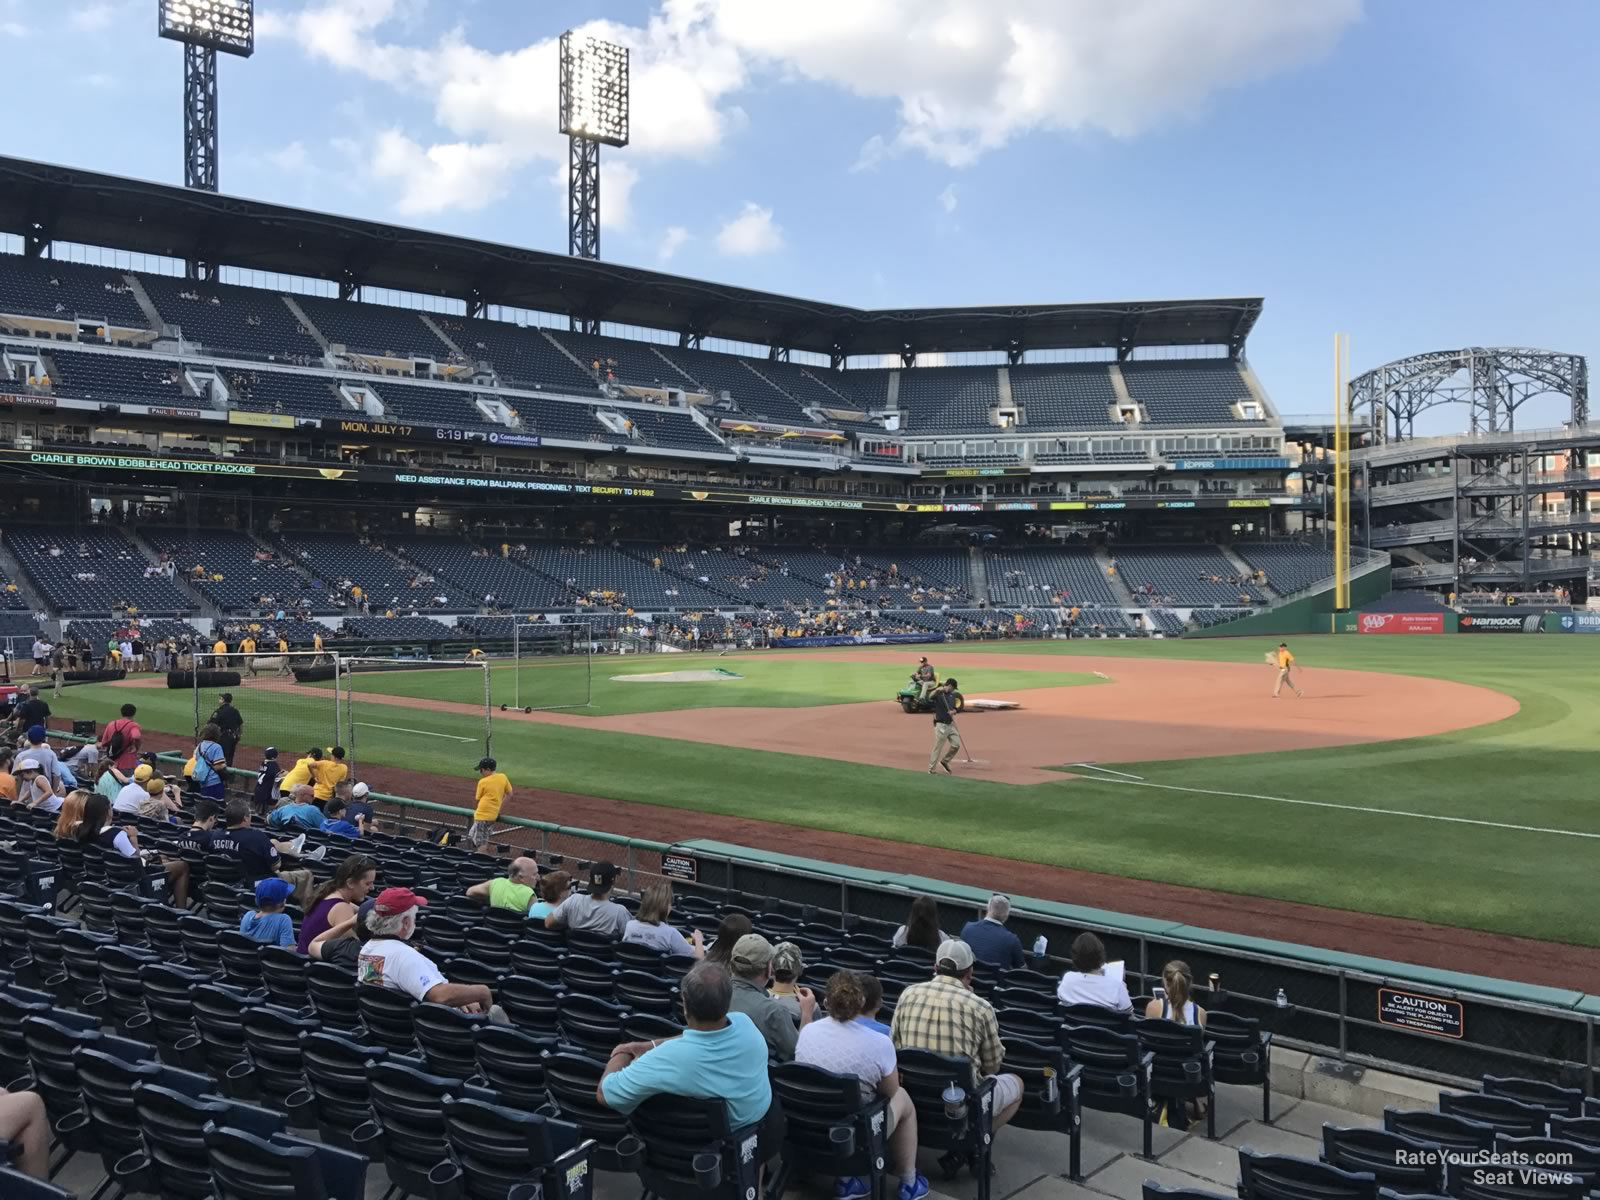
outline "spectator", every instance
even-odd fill
[[[226,767],[226,755],[220,740],[220,730],[216,724],[208,723],[202,730],[192,758],[193,765],[191,777],[203,796],[219,802],[224,800],[224,783]]]
[[[1122,1013],[1131,1012],[1132,1004],[1123,976],[1119,973],[1105,974],[1106,952],[1103,942],[1091,932],[1083,932],[1075,939],[1071,947],[1072,969],[1065,972],[1058,986],[1058,1000],[1063,1004],[1092,1004]]]
[[[355,918],[359,907],[370,893],[376,878],[378,863],[370,856],[354,854],[345,858],[329,881],[316,892],[302,922],[297,947],[302,953],[308,953],[311,943],[332,926]]]
[[[107,724],[102,730],[97,742],[105,758],[123,772],[131,771],[137,763],[139,752],[142,748],[142,730],[135,721],[136,705],[124,703],[121,707],[119,718]]]
[[[30,730],[36,726],[42,728],[47,727],[51,712],[49,704],[40,698],[39,687],[35,684],[26,688],[26,697],[17,704],[13,713],[13,719],[20,730]]]
[[[144,786],[146,794],[141,801],[138,811],[139,817],[171,824],[175,814],[182,811],[182,805],[175,787],[171,786],[164,777],[152,774]]]
[[[353,839],[362,835],[359,827],[347,820],[347,802],[336,792],[335,796],[327,803],[322,827],[324,832],[336,836]]]
[[[291,885],[285,880],[274,877],[260,880],[255,887],[255,910],[242,913],[239,931],[261,944],[289,947],[296,944],[292,920],[284,910],[285,904],[292,891]]]
[[[58,840],[63,840],[71,836],[82,820],[85,807],[90,793],[80,789],[75,789],[64,798],[58,813],[58,818],[53,830],[54,837]]]
[[[1011,969],[1025,966],[1025,960],[1020,939],[1004,926],[1011,912],[1008,897],[995,893],[988,902],[985,916],[969,923],[961,930],[960,939],[972,948],[977,959],[1003,969]]]
[[[173,845],[181,853],[187,852],[203,855],[211,851],[211,833],[217,822],[221,808],[213,801],[202,797],[196,801],[190,826],[175,833],[172,838]]]
[[[565,871],[555,870],[542,877],[535,886],[540,899],[531,904],[528,913],[529,919],[543,920],[570,895],[572,887],[572,876]]]
[[[278,760],[279,752],[276,747],[267,747],[263,753],[263,761],[256,780],[253,795],[253,802],[256,813],[265,817],[273,806],[279,794],[279,784],[283,774],[283,770]]]
[[[877,1019],[883,1000],[883,992],[881,983],[873,974],[861,973],[858,978],[862,986],[864,998],[862,1012],[857,1018],[858,1022],[887,1036],[891,1033],[890,1026]]]
[[[52,1136],[45,1105],[37,1093],[30,1091],[0,1091],[0,1142],[15,1148],[17,1165],[25,1175],[44,1181],[49,1179],[49,1148]]]
[[[295,787],[289,795],[283,798],[268,816],[268,824],[271,828],[291,831],[302,830],[319,830],[323,828],[325,819],[323,811],[313,802],[314,794],[312,785],[302,784]]]
[[[937,906],[932,897],[919,895],[911,904],[906,923],[897,929],[891,939],[894,947],[911,946],[925,949],[931,953],[936,952],[940,943],[953,939],[939,928]]]
[[[664,881],[645,888],[641,894],[637,916],[626,923],[621,941],[642,945],[669,955],[686,955],[703,959],[705,952],[702,935],[699,930],[691,930],[691,937],[686,940],[681,933],[667,922],[672,904],[672,888],[670,882]]]
[[[312,873],[307,869],[280,870],[281,853],[296,853],[300,839],[290,842],[277,842],[262,831],[251,827],[249,804],[240,798],[227,803],[224,812],[225,829],[212,832],[212,851],[239,858],[243,880],[251,884],[273,875],[286,879],[293,885],[297,901],[303,906],[309,897]]]
[[[53,788],[63,782],[60,764],[56,751],[46,742],[46,730],[41,725],[32,725],[27,730],[25,743],[21,748],[21,755],[37,762],[41,771]]]
[[[730,961],[733,978],[732,1010],[748,1016],[767,1042],[770,1060],[779,1063],[792,1061],[797,1037],[797,1028],[788,1005],[766,993],[772,978],[773,947],[764,936],[752,933],[740,938],[733,949]],[[802,1025],[809,1024],[815,1012],[815,998],[808,988],[797,988]]]
[[[801,950],[796,944],[786,941],[778,944],[773,948],[772,967],[772,981],[768,988],[768,994],[783,1003],[798,1026],[801,1018],[798,982],[805,968]]]
[[[17,800],[17,783],[11,771],[14,756],[14,752],[8,747],[0,747],[0,802],[13,803]]]
[[[492,1006],[492,995],[488,986],[451,984],[432,961],[408,944],[415,932],[417,912],[427,901],[406,888],[389,888],[380,893],[367,919],[370,938],[361,949],[357,964],[357,982],[401,992],[419,1001],[441,1004],[470,1013],[489,1012]]]
[[[286,772],[280,775],[278,785],[279,794],[289,794],[298,786],[311,783],[314,764],[321,761],[322,753],[321,748],[313,747]]]
[[[332,746],[327,757],[319,758],[311,765],[311,776],[314,787],[314,798],[319,807],[332,799],[336,786],[348,776],[349,768],[345,762],[346,752],[342,746]]]
[[[899,1084],[896,1051],[890,1037],[859,1023],[867,1004],[862,975],[841,969],[829,978],[825,1005],[828,1018],[815,1020],[800,1030],[795,1052],[795,1062],[858,1078],[865,1096],[879,1095],[888,1102],[888,1159],[900,1179],[899,1200],[919,1200],[928,1194],[928,1180],[916,1172],[917,1128],[915,1108]],[[866,1178],[840,1180],[834,1194],[842,1200],[870,1195]]]
[[[499,816],[505,800],[512,794],[512,786],[507,776],[497,770],[496,759],[484,756],[478,764],[479,779],[475,791],[475,808],[472,822],[464,838],[466,846],[473,851],[482,851],[487,842],[491,828]]]
[[[155,777],[155,772],[149,764],[141,763],[134,768],[131,779],[118,792],[110,804],[114,812],[127,816],[137,816],[144,805],[148,796],[146,785],[151,778]]]
[[[645,1041],[621,1044],[612,1052],[596,1093],[602,1106],[628,1114],[649,1098],[660,1095],[725,1101],[730,1129],[741,1129],[763,1122],[764,1147],[776,1148],[777,1140],[767,1118],[774,1111],[767,1069],[766,1045],[747,1015],[730,1010],[733,983],[726,969],[718,963],[701,962],[689,971],[679,985],[687,1030],[680,1036],[663,1041]]]
[[[346,811],[346,819],[355,824],[364,836],[369,835],[375,817],[374,808],[368,798],[371,788],[364,782],[356,782],[350,788],[350,795]]]
[[[538,879],[537,861],[526,857],[519,857],[508,863],[506,875],[469,887],[465,894],[471,899],[487,903],[489,907],[509,910],[525,915],[533,900],[534,886]]]
[[[357,970],[361,950],[370,938],[367,919],[374,902],[368,899],[351,917],[330,926],[311,940],[306,949],[307,956],[313,960],[329,962],[352,973]]]
[[[18,790],[17,804],[30,809],[37,808],[47,811],[58,811],[60,806],[59,789],[51,786],[41,763],[26,751],[23,758],[17,762],[15,767]]]
[[[974,949],[962,939],[943,943],[935,955],[934,979],[905,988],[897,1002],[892,1021],[892,1039],[897,1050],[918,1049],[968,1058],[977,1079],[994,1078],[992,1126],[996,1131],[1012,1119],[1020,1106],[1024,1089],[1019,1076],[998,1073],[1004,1056],[995,1013],[990,1004],[970,990],[975,962]],[[948,1154],[940,1162],[949,1169],[961,1165]]]
[[[705,955],[706,960],[721,963],[731,969],[731,957],[733,949],[741,938],[753,932],[753,927],[749,918],[742,913],[729,913],[720,923],[713,943]]]
[[[591,864],[589,876],[589,892],[572,894],[545,918],[546,929],[560,929],[616,940],[620,939],[630,918],[628,910],[610,899],[619,870],[614,864],[603,861]]]
[[[95,844],[129,858],[140,858],[136,828],[130,824],[119,827],[112,824],[113,816],[109,802],[99,793],[90,792],[85,794],[83,816],[72,838],[81,845]],[[167,860],[162,863],[168,887],[175,903],[180,909],[187,907],[189,871],[188,864],[180,860]]]
[[[1187,963],[1181,960],[1171,960],[1164,966],[1162,974],[1164,994],[1149,1001],[1144,1014],[1146,1018],[1167,1020],[1186,1025],[1205,1025],[1207,1013],[1192,1000],[1193,986],[1192,973]]]

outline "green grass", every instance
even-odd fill
[[[584,660],[556,659],[519,664],[497,663],[490,668],[492,705],[520,703],[537,707],[554,706],[580,699],[585,691],[583,675],[589,671],[592,684],[590,705],[572,709],[573,715],[593,717],[713,707],[802,707],[892,699],[910,675],[903,654],[880,665],[808,659],[801,653],[777,656],[721,658],[713,653],[595,658],[591,666]],[[356,694],[413,696],[480,704],[483,697],[482,668],[445,670],[367,674],[354,677]],[[985,673],[985,690],[1072,686],[1099,682],[1087,673],[1019,669]],[[617,682],[612,676],[712,670],[720,668],[743,678],[684,682]]]
[[[1146,764],[1124,768],[1157,783],[1200,790],[1186,793],[1079,780],[1020,787],[957,778],[932,788],[920,773],[592,730],[499,723],[495,753],[516,782],[658,805],[766,819],[1142,878],[1585,944],[1600,944],[1591,902],[1596,840],[1253,799],[1265,796],[1600,834],[1600,803],[1594,798],[1595,680],[1600,677],[1600,636],[1507,636],[1301,638],[1295,647],[1312,687],[1322,666],[1426,675],[1486,686],[1517,698],[1523,710],[1505,721],[1441,736],[1337,749]],[[780,696],[825,694],[836,701],[886,696],[904,675],[904,650],[885,650],[883,666],[808,660],[806,651],[715,661],[747,675],[749,703],[781,705]],[[943,649],[936,662],[965,653],[1050,653],[1071,674],[1075,658],[1092,655],[1259,663],[1270,639],[1020,644]],[[193,709],[186,694],[86,687],[68,690],[57,712],[103,719],[124,699],[135,699],[147,728],[189,732]],[[359,758],[469,777],[476,753],[466,744],[361,728]],[[598,711],[640,711],[654,685],[610,684],[616,660],[596,661]],[[482,736],[482,719],[391,710],[373,720],[465,737]],[[707,684],[692,703],[728,704],[729,684]],[[544,814],[581,826],[582,812]],[[984,690],[1003,686],[985,671]]]

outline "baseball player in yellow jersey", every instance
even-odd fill
[[[1282,686],[1287,682],[1297,697],[1303,697],[1303,693],[1291,677],[1291,672],[1296,660],[1285,643],[1281,642],[1272,656],[1277,668],[1277,678],[1273,693],[1275,698],[1280,694]]]

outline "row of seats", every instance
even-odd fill
[[[71,528],[44,526],[12,525],[5,530],[6,545],[16,557],[30,582],[52,611],[64,614],[127,611],[130,607],[151,615],[194,612],[196,605],[176,584],[158,575],[146,575],[152,563],[118,532],[106,527]]]
[[[262,608],[262,596],[272,596],[272,607],[295,608],[303,601],[315,607],[327,608],[325,592],[318,593],[280,552],[268,551],[248,534],[223,530],[183,532],[153,526],[145,531],[145,539],[158,551],[168,555],[178,575],[224,610],[246,610]]]
[[[1201,546],[1133,548],[1115,550],[1115,561],[1124,580],[1137,596],[1147,583],[1155,597],[1172,597],[1174,602],[1183,604],[1239,606],[1246,595],[1249,603],[1260,603],[1266,598],[1254,585],[1239,580],[1240,570],[1219,550]]]

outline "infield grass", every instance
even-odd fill
[[[1518,699],[1522,711],[1501,722],[1440,736],[1322,750],[1118,766],[1179,792],[1081,779],[1021,787],[961,778],[931,782],[918,772],[576,728],[497,722],[494,752],[514,781],[589,795],[777,821],[1140,878],[1583,944],[1600,944],[1591,898],[1600,838],[1600,814],[1595,765],[1600,636],[1307,637],[1294,642],[1306,689],[1316,692],[1319,666],[1426,675],[1489,687]],[[602,674],[720,664],[747,676],[749,703],[771,707],[785,695],[888,699],[906,673],[904,647],[884,650],[884,665],[807,660],[805,651],[764,655],[634,660],[596,660],[596,700],[606,697]],[[467,804],[483,718],[392,709],[377,718],[401,731],[363,730],[360,758],[463,777],[459,794],[430,798]],[[1073,658],[1116,656],[1259,663],[1274,639],[1026,643],[942,647],[943,653],[1052,654],[1072,681]],[[187,694],[90,686],[68,690],[56,712],[105,720],[123,700],[134,699],[145,727],[189,734],[193,707]],[[1428,815],[1542,828],[1537,832],[1428,820]],[[630,689],[626,704],[641,692],[702,685],[610,685]],[[728,704],[725,684],[707,684],[707,703]],[[582,826],[582,811],[536,814]],[[419,735],[424,732],[462,737],[462,743]],[[1025,672],[1031,683],[1052,673]]]

